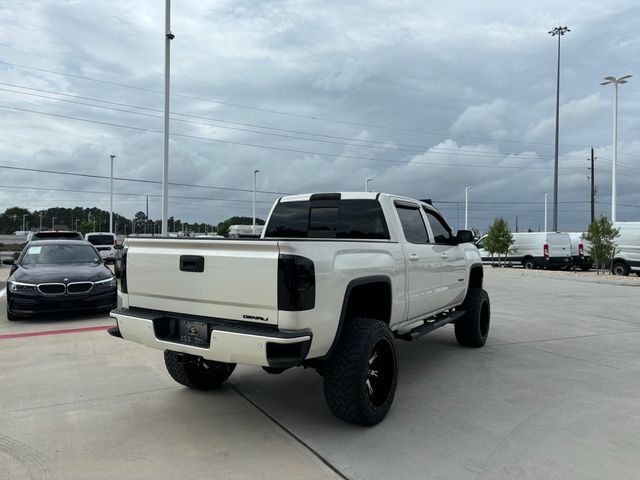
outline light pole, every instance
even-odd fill
[[[57,218],[58,217],[53,217],[52,220],[52,230],[55,230],[55,222]]]
[[[617,78],[610,76],[604,78],[605,81],[600,83],[603,85],[614,84],[614,99],[613,122],[613,149],[612,172],[612,206],[611,221],[616,222],[616,195],[617,197],[616,180],[617,154],[617,120],[618,98],[618,85],[621,84],[627,83],[627,79],[631,78],[633,75],[627,75]]]
[[[75,230],[78,231],[78,225],[79,219],[76,219],[75,222]]]
[[[464,229],[468,231],[468,190],[472,188],[473,187],[467,186],[465,188],[465,204]]]
[[[162,185],[162,206],[161,210],[162,222],[161,232],[163,236],[167,236],[168,220],[168,187],[169,165],[169,126],[170,104],[170,42],[175,36],[171,33],[170,26],[170,18],[171,4],[170,0],[166,0],[165,5],[165,80],[164,103],[164,118],[163,141],[163,162]]]
[[[373,180],[373,178],[367,178],[365,181],[365,192],[369,192],[369,182]]]
[[[565,33],[570,32],[570,29],[565,26],[558,26],[547,32],[553,36],[558,36],[557,72],[556,112],[555,146],[554,174],[553,211],[553,230],[557,232],[558,230],[558,218],[557,214],[558,206],[558,164],[559,142],[559,99],[560,77],[560,39]]]
[[[547,230],[547,218],[548,214],[547,213],[548,197],[549,193],[545,193],[544,196],[544,231],[546,234]]]
[[[253,192],[252,213],[253,220],[252,225],[252,232],[255,236],[255,231],[256,215],[255,211],[256,195],[256,174],[260,172],[260,170],[253,170]]]
[[[28,216],[28,214],[23,214],[22,217],[23,220],[22,225],[23,228],[22,229],[23,232],[26,231],[26,216]]]
[[[42,213],[40,213],[39,216],[40,218],[39,231],[42,231]]]
[[[109,233],[113,233],[113,162],[116,155],[110,155],[111,162],[110,169],[110,207],[109,228]]]

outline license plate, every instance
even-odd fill
[[[209,346],[209,342],[208,327],[207,323],[195,321],[181,320],[180,325],[180,341],[183,343],[196,346]]]

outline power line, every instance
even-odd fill
[[[175,133],[170,134],[174,137],[189,138],[219,143],[279,151],[309,155],[314,155],[333,158],[358,159],[373,162],[378,162],[404,164],[422,164],[436,166],[479,168],[510,169],[548,170],[548,167],[522,166],[486,165],[480,164],[461,164],[445,162],[428,162],[416,160],[409,160],[409,161],[368,157],[352,155],[336,154],[330,153],[270,146],[250,143],[216,139],[194,135]],[[138,131],[162,134],[162,132],[158,130],[144,128],[76,117],[72,116],[32,110],[18,107],[4,105],[0,105],[0,108],[42,115],[68,119],[90,123],[134,130]],[[583,167],[564,167],[563,170],[581,170]]]
[[[234,103],[194,96],[175,93],[171,93],[172,97],[182,98],[252,110],[268,113],[305,119],[339,124],[401,132],[414,133],[425,135],[450,137],[449,133],[433,132],[372,124],[346,121],[318,116],[283,111]],[[0,64],[3,64],[24,69],[65,76],[100,83],[143,91],[156,94],[163,94],[163,91],[152,89],[80,75],[57,71],[0,61]],[[463,138],[475,140],[488,140],[495,143],[508,143],[551,146],[555,144],[541,142],[531,142],[516,140],[498,140],[486,137],[464,136],[458,135],[457,138]],[[580,147],[588,147],[587,145],[573,144],[562,144],[563,146]]]
[[[463,147],[457,149],[453,148],[395,143],[391,141],[377,141],[314,133],[305,131],[276,128],[261,125],[230,121],[222,119],[176,112],[172,112],[172,120],[177,121],[257,134],[339,145],[419,153],[444,152],[452,152],[448,155],[500,158],[506,158],[510,160],[519,160],[552,158],[551,154],[530,154],[526,152],[518,153],[481,152],[476,150],[467,150]],[[95,98],[69,94],[42,89],[0,82],[0,85],[11,86],[11,87],[97,102],[159,113],[163,113],[162,110],[119,102],[114,102]],[[36,94],[15,90],[0,88],[3,91],[47,99],[121,112],[162,119],[162,116],[98,105],[88,103]],[[287,134],[258,131],[244,128],[186,120],[174,117],[175,115],[243,126],[282,132],[287,132]],[[342,140],[347,142],[301,137],[298,135],[303,135]],[[582,155],[563,155],[563,158],[578,158],[582,159]]]
[[[27,186],[23,185],[19,186],[0,185],[0,188],[17,189],[22,190],[26,189],[31,190],[45,191],[66,192],[72,193],[101,194],[108,195],[111,193],[107,191],[99,191],[81,190],[67,189]],[[169,198],[208,201],[233,202],[250,203],[253,201],[249,199],[229,199],[205,197],[193,196],[186,196],[170,195]],[[114,192],[113,196],[130,196],[143,197],[147,196],[160,198],[162,195],[154,194],[133,193],[119,192]],[[256,200],[256,203],[263,203],[271,205],[273,201],[264,201]],[[0,168],[4,168],[1,165]],[[251,190],[246,191],[251,192]]]
[[[91,174],[59,171],[24,167],[20,167],[5,165],[0,165],[0,168],[12,170],[54,174],[101,179],[110,179],[110,176],[106,176]],[[233,191],[248,192],[252,192],[252,189],[246,189],[192,184],[172,182],[170,185],[194,188],[198,188]],[[146,179],[139,179],[119,177],[114,177],[114,180],[155,184],[159,184],[162,182]],[[268,194],[283,195],[287,194],[287,192],[276,192],[270,191],[258,190],[255,192]]]

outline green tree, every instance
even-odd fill
[[[487,235],[484,242],[485,248],[491,255],[498,254],[498,264],[501,265],[501,255],[507,255],[513,242],[513,238],[507,221],[500,217],[495,219],[493,223],[489,227],[486,234]]]
[[[602,215],[599,219],[594,220],[589,226],[588,231],[581,237],[590,243],[590,254],[596,266],[598,275],[600,270],[604,270],[608,261],[613,257],[616,245],[615,241],[619,234],[619,229],[614,228],[612,223],[606,216]]]
[[[78,231],[79,231],[84,235],[87,233],[93,232],[94,230],[94,223],[89,221],[79,222]]]

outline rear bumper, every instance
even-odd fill
[[[138,308],[121,309],[112,310],[111,316],[117,320],[117,330],[109,331],[111,335],[161,350],[171,350],[203,357],[205,359],[228,363],[241,363],[262,366],[280,367],[284,368],[299,365],[304,361],[309,351],[312,335],[309,330],[297,331],[280,331],[276,326],[205,317],[190,316]],[[180,324],[185,321],[206,325],[208,342],[197,345],[183,342],[180,337]]]
[[[586,267],[591,268],[593,264],[592,260],[591,260],[590,256],[573,256],[573,263],[575,266],[582,267]]]
[[[545,267],[554,266],[552,267],[559,266],[572,266],[572,258],[567,256],[568,257],[552,257],[542,258],[542,263]]]

